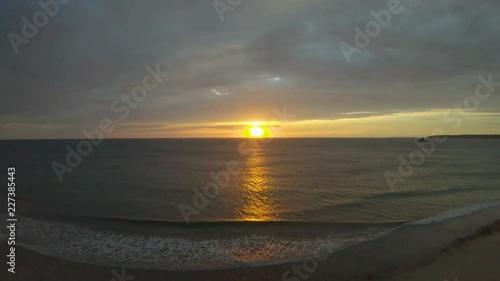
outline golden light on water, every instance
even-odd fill
[[[278,219],[276,208],[276,204],[274,204],[271,195],[272,191],[272,187],[268,173],[265,164],[265,156],[261,152],[256,152],[249,156],[245,164],[243,175],[244,197],[244,204],[239,212],[242,220],[247,221],[272,221]]]

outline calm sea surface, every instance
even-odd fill
[[[247,140],[188,139],[184,140],[105,140],[69,172],[62,174],[63,181],[59,182],[52,166],[53,161],[66,165],[67,146],[76,149],[79,140],[21,141],[0,141],[4,171],[10,164],[16,167],[18,213],[25,218],[21,222],[21,238],[25,246],[44,253],[74,260],[92,259],[105,264],[125,264],[139,267],[177,269],[221,268],[244,264],[279,261],[306,255],[326,243],[330,246],[387,230],[405,223],[436,215],[450,209],[476,204],[500,197],[500,140],[449,139],[444,144],[437,144],[435,151],[420,166],[412,166],[414,173],[391,187],[384,174],[388,171],[397,176],[402,156],[405,160],[418,146],[414,139],[275,139],[257,148],[241,143]],[[154,260],[129,261],[145,245],[160,249]],[[106,244],[119,257],[107,260],[105,254],[97,254]],[[187,248],[191,249],[188,261],[178,257]],[[336,241],[319,241],[312,238],[328,235]],[[95,250],[75,252],[78,247]],[[185,225],[186,217],[191,222],[204,222]],[[207,247],[215,249],[208,254]]]

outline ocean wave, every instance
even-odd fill
[[[427,218],[420,220],[406,223],[406,225],[423,225],[435,223],[445,221],[451,219],[460,217],[475,213],[492,207],[500,206],[500,200],[492,200],[472,205],[460,208],[452,209],[432,217]]]
[[[340,210],[348,210],[364,206],[365,205],[370,202],[388,202],[392,200],[403,199],[408,199],[415,200],[418,198],[432,198],[440,196],[459,194],[464,194],[472,192],[489,191],[496,189],[477,187],[476,188],[450,187],[444,188],[423,190],[422,189],[416,190],[398,190],[394,192],[387,192],[369,195],[361,197],[345,203],[323,206],[307,209],[302,209],[296,212],[304,215],[313,216],[318,213],[325,212],[332,212]]]
[[[39,217],[20,217],[18,223],[18,235],[21,246],[43,254],[72,261],[119,267],[170,270],[211,270],[268,264],[273,264],[297,261],[321,253],[326,254],[378,239],[402,228],[437,223],[472,214],[493,207],[500,206],[499,199],[448,211],[426,219],[395,225],[390,224],[382,230],[369,224],[360,224],[365,226],[362,231],[341,233],[334,231],[329,235],[313,238],[295,238],[283,236],[290,229],[295,228],[294,223],[277,222],[284,227],[278,235],[241,235],[232,237],[199,239],[190,239],[179,236],[126,233],[113,230],[99,230],[87,225]],[[216,226],[211,231],[216,231],[220,227]],[[333,231],[336,224],[331,224]],[[235,221],[231,225],[238,225]]]
[[[19,241],[25,241],[19,245],[40,253],[61,258],[72,261],[98,264],[110,266],[123,266],[133,268],[138,268],[172,270],[196,270],[219,269],[272,262],[283,262],[291,259],[312,255],[321,250],[331,250],[349,240],[344,239],[327,239],[301,240],[278,237],[257,235],[220,239],[193,240],[176,237],[167,237],[143,235],[128,235],[121,233],[96,231],[82,226],[65,223],[49,222],[37,219],[23,218],[19,220],[20,237]]]

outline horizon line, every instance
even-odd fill
[[[202,139],[215,139],[224,140],[229,139],[233,140],[242,139],[413,139],[411,138],[419,139],[423,136],[402,136],[380,137],[369,136],[367,137],[277,137],[259,138],[237,137],[189,137],[185,138],[181,137],[149,137],[145,138],[137,137],[110,138],[102,138],[102,140],[167,140],[179,140]],[[0,141],[22,141],[37,140],[42,141],[47,140],[86,140],[89,138],[22,138],[20,139],[0,139]],[[447,137],[486,136],[496,136],[500,137],[500,134],[460,134],[458,135],[434,135],[426,136],[423,138],[438,137],[447,136]]]

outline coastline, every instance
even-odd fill
[[[500,207],[496,206],[475,213],[427,225],[411,225],[385,236],[333,253],[324,260],[319,258],[315,261],[300,262],[274,265],[257,266],[213,271],[172,271],[133,269],[123,269],[68,261],[46,256],[18,246],[16,250],[16,274],[8,273],[5,269],[0,275],[0,280],[49,281],[78,280],[84,281],[95,280],[113,280],[117,274],[123,273],[128,276],[125,280],[288,280],[423,280],[421,276],[425,276],[426,280],[452,280],[456,276],[461,280],[469,280],[459,275],[484,273],[486,277],[476,276],[475,280],[491,280],[489,276],[497,276],[496,268],[491,266],[489,271],[480,268],[478,263],[466,262],[479,257],[493,264],[498,264],[500,257],[494,253],[500,253],[499,232]],[[7,253],[7,245],[2,243],[0,251]],[[293,273],[293,267],[302,269],[301,274]],[[449,271],[445,277],[441,275]]]
[[[500,221],[495,224],[496,229],[494,233],[476,236],[472,239],[469,239],[454,246],[443,249],[443,251],[435,256],[433,260],[424,266],[401,273],[386,280],[388,281],[411,281],[432,280],[441,281],[446,280],[450,281],[467,280],[486,280],[495,281],[500,280],[500,267],[498,267],[500,260]]]
[[[483,135],[485,134],[481,135],[434,135],[426,137],[428,138],[442,138],[447,137],[445,138],[462,139],[500,139],[500,135],[493,134],[489,135]]]

